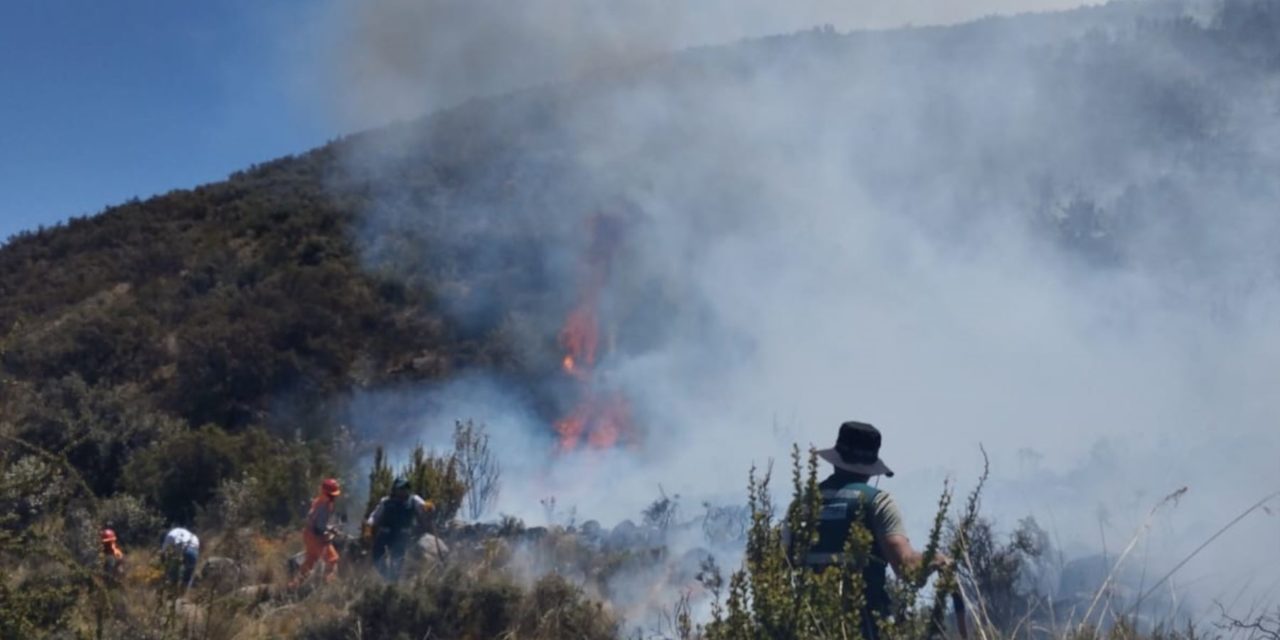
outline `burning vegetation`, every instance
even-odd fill
[[[599,364],[601,358],[607,356],[601,345],[601,321],[603,300],[610,280],[611,269],[623,239],[624,220],[616,215],[597,213],[588,218],[589,241],[582,262],[577,303],[569,313],[559,334],[558,341],[564,354],[561,363],[562,372],[572,381],[572,403],[565,416],[554,423],[559,451],[567,453],[584,448],[597,450],[635,444],[638,440],[627,398],[621,390],[611,385]]]

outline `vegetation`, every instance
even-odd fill
[[[582,591],[557,575],[544,576],[527,589],[507,577],[492,575],[476,578],[456,569],[420,578],[408,585],[385,585],[371,587],[359,595],[346,616],[311,626],[298,636],[311,640],[341,640],[361,636],[393,639],[430,637],[453,638],[488,638],[515,637],[537,639],[581,638],[585,640],[603,640],[617,637],[617,626],[598,604],[584,599]]]
[[[423,446],[419,445],[411,453],[408,461],[398,472],[394,472],[387,462],[383,451],[380,447],[375,451],[374,465],[369,477],[370,493],[364,517],[368,517],[381,499],[390,494],[394,477],[401,476],[408,480],[411,492],[417,495],[429,497],[435,506],[431,513],[432,531],[438,530],[440,526],[454,518],[462,507],[468,488],[462,475],[456,452],[443,456],[429,455]]]
[[[944,568],[936,582],[931,603],[918,598],[926,584],[927,572],[940,552],[942,531],[950,499],[949,490],[943,493],[922,563],[902,576],[891,589],[897,606],[891,619],[862,620],[865,592],[863,570],[871,560],[873,540],[870,532],[855,522],[846,543],[845,552],[852,561],[819,571],[798,561],[817,540],[817,525],[821,504],[818,486],[816,453],[811,452],[804,468],[798,448],[793,451],[793,499],[784,517],[776,518],[770,492],[770,473],[758,479],[753,470],[749,484],[749,505],[753,516],[747,539],[745,566],[730,577],[723,605],[720,600],[722,579],[713,571],[708,580],[716,599],[705,633],[707,640],[778,638],[798,640],[863,637],[864,624],[875,625],[883,638],[919,638],[942,634],[942,608],[957,589],[954,568]],[[961,518],[950,551],[958,557],[964,550],[965,533],[975,518],[978,488],[969,504],[972,511]]]

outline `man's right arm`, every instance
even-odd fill
[[[896,576],[901,578],[918,567],[923,560],[923,555],[913,547],[906,533],[905,524],[900,510],[891,496],[886,492],[882,492],[876,496],[874,513],[879,535],[881,554],[893,568]],[[931,571],[950,561],[945,556],[939,553],[933,564]]]
[[[885,559],[892,567],[896,576],[900,579],[904,577],[909,570],[913,570],[922,561],[922,556],[913,547],[908,537],[904,535],[896,534],[883,537],[880,545],[881,552]]]

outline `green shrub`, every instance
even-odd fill
[[[252,494],[253,500],[249,510],[249,521],[256,521],[274,527],[295,525],[305,515],[322,477],[333,466],[328,455],[320,444],[266,439],[254,445],[256,455],[247,468],[247,474],[255,480]]]
[[[392,640],[432,637],[445,638],[523,638],[529,640],[558,640],[569,638],[585,640],[612,639],[617,637],[618,626],[599,604],[587,600],[581,590],[555,575],[544,577],[526,590],[507,577],[493,574],[478,576],[455,569],[421,577],[410,584],[369,586],[360,594],[344,618],[316,623],[299,635],[308,640],[343,640],[356,636]]]
[[[73,488],[68,485],[60,471],[50,462],[36,455],[24,455],[9,463],[0,473],[0,528],[16,531],[26,531],[37,518],[57,512],[65,499],[73,493]]]
[[[207,504],[226,481],[252,477],[256,480],[247,517],[275,525],[290,524],[306,513],[306,497],[314,491],[319,469],[324,466],[324,457],[315,449],[305,444],[282,441],[256,429],[232,434],[213,426],[206,426],[201,429],[182,433],[135,456],[125,468],[125,486],[131,492],[144,497],[167,518],[175,522],[191,524],[199,506]]]
[[[79,593],[74,585],[58,574],[39,573],[34,576],[11,585],[8,578],[0,578],[0,638],[40,638],[53,636],[67,628],[72,610],[77,601]]]
[[[237,438],[214,426],[207,427],[181,434],[135,456],[125,468],[124,483],[129,491],[145,497],[166,517],[175,523],[192,523],[197,506],[210,500],[218,487],[225,479],[235,477],[242,466]]]
[[[98,496],[110,495],[119,489],[123,468],[134,454],[181,431],[182,424],[171,416],[147,409],[144,397],[136,390],[92,387],[75,374],[34,385],[14,386],[4,409],[15,426],[15,436],[51,454],[65,457]]]
[[[818,489],[816,452],[810,451],[807,468],[803,467],[798,447],[793,452],[793,496],[785,515],[777,517],[770,491],[770,472],[757,479],[754,468],[748,482],[748,503],[751,516],[743,567],[731,575],[726,589],[717,569],[707,566],[700,577],[713,593],[712,619],[702,631],[706,640],[808,640],[860,638],[864,588],[861,572],[871,558],[872,535],[857,522],[853,525],[844,551],[853,561],[816,571],[798,561],[817,540],[817,523],[822,501]],[[895,605],[891,619],[874,621],[883,639],[916,638],[931,635],[942,626],[940,603],[946,603],[956,584],[951,569],[944,570],[937,580],[931,606],[919,604],[918,594],[925,588],[926,568],[938,552],[951,491],[944,491],[921,565],[900,579],[889,579]],[[968,526],[964,517],[956,527]]]
[[[461,467],[456,453],[440,456],[428,454],[424,446],[418,445],[411,453],[409,460],[398,472],[392,470],[381,447],[375,451],[374,463],[370,473],[370,496],[365,512],[366,519],[380,499],[388,495],[395,476],[401,475],[407,478],[412,492],[432,501],[436,505],[431,515],[432,530],[438,530],[440,526],[454,518],[462,506],[467,490]]]
[[[159,540],[165,529],[165,522],[163,517],[153,509],[147,506],[141,498],[131,494],[120,494],[98,502],[98,518],[102,526],[110,527],[115,531],[122,545],[153,545]]]

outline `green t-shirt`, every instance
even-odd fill
[[[908,536],[902,514],[897,504],[889,492],[880,489],[872,501],[871,523],[872,533],[876,540],[880,541],[892,535]]]

